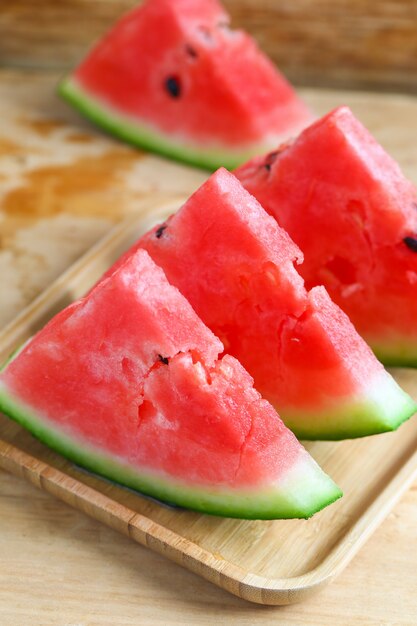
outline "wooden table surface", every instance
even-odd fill
[[[0,471],[0,626],[75,626],[197,624],[269,624],[415,626],[417,622],[417,483],[412,487],[342,575],[318,595],[302,604],[278,608],[255,606],[234,597],[73,510],[14,477]],[[207,174],[134,151],[105,138],[81,121],[53,96],[56,73],[25,73],[2,70],[0,74],[0,325],[6,324],[56,276],[124,216],[154,195],[181,196],[194,190]],[[417,100],[412,97],[308,90],[304,95],[319,114],[340,103],[347,103],[400,163],[407,175],[417,183]]]

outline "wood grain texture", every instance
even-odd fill
[[[243,27],[254,35],[262,47],[274,60],[289,78],[298,84],[392,89],[417,92],[417,3],[413,0],[378,0],[298,0],[294,2],[278,2],[274,0],[224,0],[236,26]],[[94,40],[101,36],[121,14],[138,3],[134,0],[38,0],[3,0],[0,4],[0,62],[9,66],[55,68],[67,69],[77,63]]]
[[[80,470],[36,441],[23,429],[6,419],[0,419],[0,466],[127,536],[178,563],[241,598],[262,604],[283,605],[305,600],[339,574],[387,514],[417,474],[417,422],[412,418],[396,432],[369,438],[339,442],[309,442],[306,447],[319,464],[343,490],[344,497],[309,520],[253,521],[220,518],[169,507]],[[149,203],[138,216],[131,216],[54,283],[0,334],[0,362],[2,362],[44,324],[59,308],[84,294],[125,250],[153,224],[163,221],[180,207],[178,203]],[[417,398],[417,372],[413,370],[395,370],[395,377],[410,394]]]
[[[0,623],[5,626],[203,626],[222,624],[253,626],[414,626],[417,604],[414,590],[417,584],[415,546],[415,526],[417,518],[417,484],[406,493],[395,509],[342,574],[321,592],[302,603],[284,607],[264,607],[245,602],[101,524],[14,476],[0,470],[0,562]]]

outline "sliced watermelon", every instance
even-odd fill
[[[60,87],[60,94],[93,121],[128,142],[194,164],[213,169],[221,165],[235,167],[254,154],[260,154],[279,141],[295,134],[312,121],[312,114],[267,57],[260,52],[252,38],[241,31],[231,31],[228,26],[229,17],[217,0],[147,0],[119,21],[107,36],[100,41],[71,76],[63,81]]]
[[[180,289],[203,320],[224,343],[226,351],[236,357],[253,376],[257,389],[276,407],[285,423],[302,439],[336,439],[357,437],[395,429],[417,409],[416,405],[384,369],[357,333],[345,314],[332,302],[324,288],[320,287],[307,292],[294,264],[302,261],[302,254],[286,233],[243,188],[232,174],[220,169],[164,225],[156,227],[136,243],[127,256],[142,246],[165,271],[169,281]]]
[[[340,496],[340,490],[322,471],[282,422],[272,407],[253,387],[253,379],[231,355],[217,360],[222,345],[197,316],[183,296],[168,283],[161,269],[156,266],[142,249],[87,296],[62,311],[10,361],[0,376],[0,408],[44,442],[81,465],[154,497],[197,510],[221,515],[250,518],[308,517]]]
[[[235,172],[242,183],[278,221],[300,247],[306,259],[300,270],[308,287],[324,284],[335,302],[347,313],[357,329],[385,364],[417,366],[417,190],[402,174],[399,167],[345,106],[333,111],[303,132],[297,140],[274,153],[253,160]]]

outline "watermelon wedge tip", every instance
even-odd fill
[[[229,17],[217,0],[147,0],[123,17],[103,39],[97,43],[75,71],[60,83],[59,94],[93,122],[127,142],[196,165],[214,170],[221,165],[232,168],[295,134],[312,121],[312,113],[268,58],[260,51],[251,37],[242,31],[232,31],[229,27]]]

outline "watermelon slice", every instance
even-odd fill
[[[384,364],[417,366],[417,193],[415,188],[403,175],[397,165],[345,106],[333,111],[303,132],[296,141],[265,157],[255,159],[235,172],[244,185],[278,221],[300,247],[306,260],[300,269],[308,287],[324,283],[333,300],[348,314],[357,329]]]
[[[241,31],[231,31],[228,26],[229,16],[216,0],[146,0],[143,4],[121,19],[109,34],[100,41],[71,76],[63,81],[60,87],[60,94],[93,121],[128,142],[194,164],[213,169],[221,165],[235,167],[254,154],[260,154],[284,138],[295,134],[312,121],[312,114],[267,57],[260,52],[252,38]]]
[[[226,351],[236,357],[253,376],[257,389],[276,407],[285,423],[302,439],[336,439],[357,437],[395,429],[417,409],[409,396],[405,394],[377,360],[345,315],[330,299],[324,288],[320,287],[307,292],[294,264],[302,261],[301,252],[277,223],[240,184],[234,176],[223,169],[214,174],[165,225],[156,227],[136,243],[132,251],[142,246],[165,271],[169,281],[180,289],[206,324],[224,343]]]
[[[201,511],[221,515],[254,518],[308,517],[340,496],[340,490],[322,471],[282,422],[270,404],[254,389],[251,377],[232,356],[216,359],[223,346],[198,317],[183,296],[168,283],[161,269],[156,266],[142,249],[87,296],[62,311],[10,361],[0,376],[0,407],[43,441],[79,464],[154,497]]]

